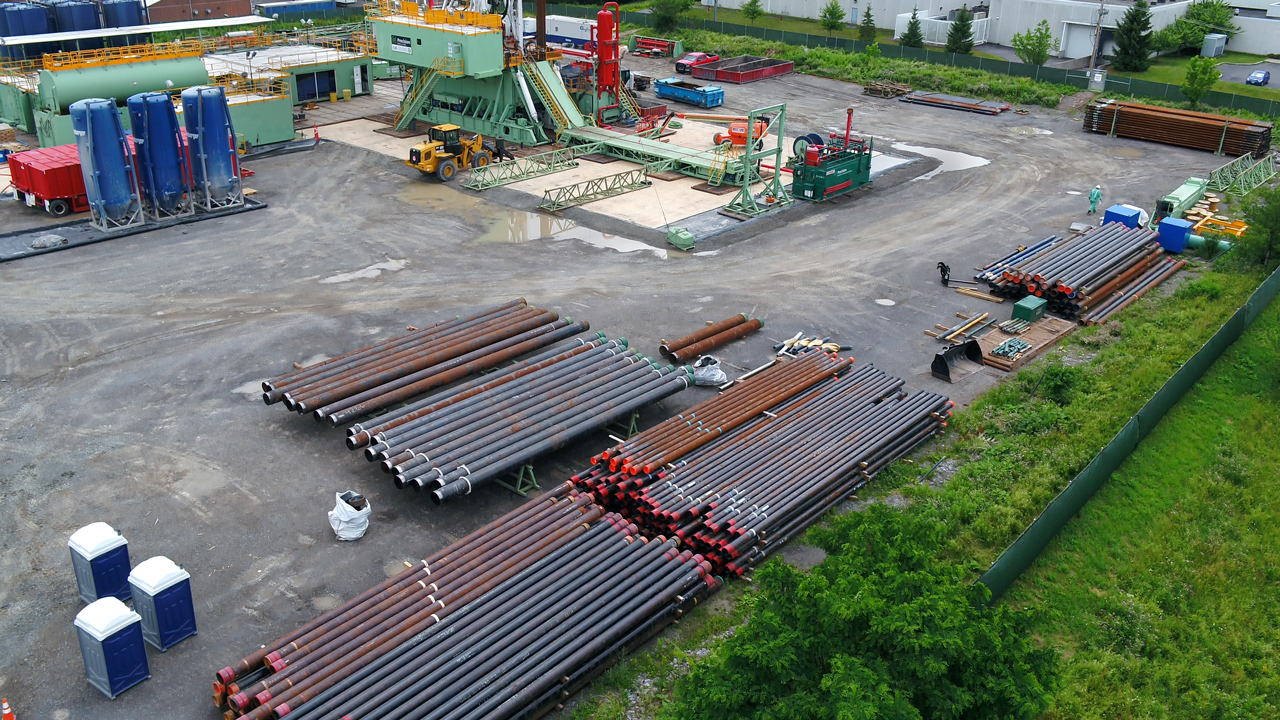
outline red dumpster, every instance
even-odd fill
[[[40,207],[56,217],[62,217],[74,212],[86,212],[89,208],[76,144],[65,145],[24,151],[10,155],[8,160],[13,186],[18,193],[17,198],[30,207]]]

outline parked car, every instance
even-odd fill
[[[696,66],[720,60],[720,56],[707,54],[702,52],[691,52],[676,62],[675,67],[677,73],[688,74],[692,72],[692,68]]]
[[[1269,71],[1263,70],[1258,70],[1253,72],[1246,78],[1245,83],[1252,85],[1263,86],[1268,84],[1270,77]]]

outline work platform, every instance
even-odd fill
[[[594,144],[599,144],[605,154],[642,165],[665,165],[667,169],[707,181],[714,174],[721,175],[718,165],[723,165],[722,183],[728,185],[740,185],[743,168],[741,160],[723,155],[714,149],[699,149],[684,147],[637,135],[630,135],[592,126],[566,129],[560,136],[561,141],[568,146]]]

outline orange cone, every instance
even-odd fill
[[[16,717],[9,705],[6,698],[0,700],[0,720],[16,720]]]

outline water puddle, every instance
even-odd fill
[[[487,229],[472,244],[480,244],[575,240],[594,247],[613,250],[622,253],[649,252],[661,259],[668,258],[667,250],[619,236],[603,233],[581,226],[571,220],[551,215],[507,209],[441,185],[426,183],[413,183],[396,196],[401,200],[435,211],[447,212],[485,225]]]
[[[886,155],[882,153],[874,153],[871,160],[870,176],[874,178],[896,167],[912,162],[913,158],[908,158]]]
[[[693,257],[711,257],[719,255],[721,252],[721,250],[711,250],[707,251],[702,251],[693,253]]]
[[[940,160],[942,164],[930,172],[913,179],[913,181],[928,180],[943,172],[950,172],[971,169],[987,165],[991,161],[987,159],[959,152],[919,146],[915,146],[904,143],[893,143],[892,148],[903,151],[910,152]]]
[[[349,282],[359,279],[370,279],[378,277],[384,271],[394,272],[402,269],[409,264],[407,259],[390,260],[372,265],[356,271],[336,274],[318,281],[322,284],[332,284]]]
[[[1015,133],[1029,136],[1044,135],[1054,135],[1053,131],[1045,129],[1028,126],[1017,126],[1010,129]]]

